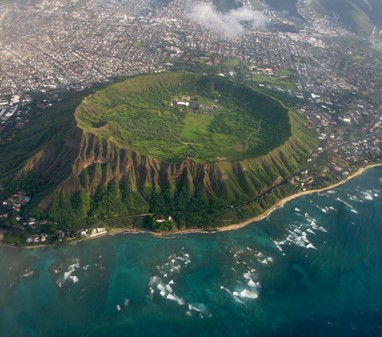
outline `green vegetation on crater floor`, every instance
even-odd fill
[[[304,118],[278,101],[242,84],[222,78],[184,72],[177,72],[136,77],[100,90],[81,100],[78,94],[61,102],[22,130],[15,141],[1,150],[7,160],[0,162],[0,183],[3,195],[22,191],[33,198],[22,212],[24,217],[34,217],[37,225],[27,230],[16,222],[6,222],[7,232],[20,237],[29,233],[56,233],[61,230],[74,235],[84,228],[96,226],[129,227],[142,227],[153,230],[218,227],[240,222],[263,212],[280,199],[294,192],[294,186],[286,182],[288,178],[303,168],[310,154],[317,145],[317,140],[307,127]],[[156,221],[163,216],[164,222]]]
[[[246,86],[223,79],[196,74],[179,72],[133,78],[110,87],[86,98],[77,109],[76,116],[79,126],[85,131],[110,140],[120,145],[160,160],[175,162],[189,158],[198,162],[212,162],[220,160],[242,160],[264,155],[285,142],[292,135],[289,123],[288,110],[278,102]],[[171,103],[175,100],[179,100],[178,105]]]

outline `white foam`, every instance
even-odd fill
[[[26,269],[24,274],[22,276],[26,278],[31,277],[35,274],[35,271]]]
[[[149,287],[150,295],[153,296],[156,291],[159,292],[159,295],[168,300],[176,302],[180,305],[184,305],[185,301],[174,293],[174,291],[171,285],[176,284],[172,278],[169,282],[162,281],[166,278],[170,278],[173,273],[180,271],[182,267],[190,263],[189,254],[183,252],[182,255],[178,256],[176,254],[172,254],[167,258],[167,262],[161,266],[157,266],[156,268],[161,276],[154,276],[150,278]]]
[[[166,296],[167,299],[175,301],[177,300],[177,297],[170,293]]]
[[[351,209],[353,208],[352,205],[351,205],[347,202],[339,198],[336,198],[336,200],[342,203]]]
[[[268,257],[264,259],[259,262],[266,265],[268,265],[268,264],[273,262],[273,258],[272,257]]]
[[[253,268],[254,269],[251,269],[244,273],[243,276],[245,279],[251,279],[251,276],[255,274],[256,272],[257,271]]]
[[[282,247],[280,247],[286,243],[283,241],[279,241],[273,240],[274,243],[277,249],[281,252],[283,251]]]
[[[309,243],[306,247],[307,248],[313,249],[317,249],[313,244]]]
[[[204,304],[200,303],[191,303],[187,305],[189,306],[188,307],[189,311],[195,311],[202,314],[208,314],[208,312],[207,308]]]
[[[174,266],[171,270],[179,272],[181,267],[182,266],[177,265],[179,266]]]
[[[223,286],[220,286],[220,289],[223,290],[224,290],[230,294],[231,294],[231,291],[227,288]]]
[[[173,294],[169,293],[166,298],[170,300],[175,301],[180,305],[185,305],[185,301],[177,296]]]
[[[353,195],[347,194],[350,200],[360,202],[362,202],[362,200],[359,200],[357,196]]]
[[[236,291],[232,292],[227,288],[222,286],[220,286],[220,290],[221,289],[225,291],[230,295],[231,295],[235,302],[242,304],[244,304],[241,300],[237,298],[239,294]]]
[[[152,285],[156,284],[156,283],[160,282],[160,281],[159,277],[155,276],[151,277],[149,284]]]
[[[307,239],[307,235],[306,232],[302,232],[302,238],[304,242],[309,243],[311,242]]]
[[[242,298],[254,299],[258,298],[258,293],[254,291],[251,291],[247,289],[245,289],[241,291],[239,295]]]
[[[314,229],[318,229],[318,227],[314,219],[313,219],[310,224],[310,226]]]
[[[373,192],[369,191],[365,191],[367,192],[363,192],[364,198],[366,200],[373,200],[373,198],[371,194]]]
[[[73,264],[68,267],[68,271],[64,273],[64,280],[68,279],[75,270],[76,269],[80,267],[79,264],[80,263],[77,263]]]
[[[350,210],[350,211],[356,214],[359,214],[358,211],[353,208]]]
[[[298,237],[293,241],[292,242],[299,246],[304,247],[305,247],[305,243],[302,237]]]
[[[81,268],[80,267],[79,259],[74,259],[74,263],[68,266],[68,269],[64,274],[62,279],[56,282],[59,287],[62,287],[64,282],[70,280],[71,280],[73,284],[79,282],[79,278],[73,274],[76,270],[77,269]],[[85,266],[86,270],[89,265]]]
[[[286,239],[289,243],[292,243],[298,246],[305,248],[307,243],[308,245],[310,242],[307,238],[305,231],[304,233],[303,231],[299,237],[296,233],[289,231],[290,233]]]

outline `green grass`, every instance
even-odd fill
[[[291,71],[287,69],[281,69],[280,71],[275,73],[271,75],[258,75],[256,74],[252,75],[252,81],[258,83],[260,83],[274,87],[279,87],[288,90],[296,90],[295,80]]]
[[[223,158],[229,160],[242,160],[265,154],[284,142],[290,135],[287,109],[276,101],[248,87],[224,79],[183,72],[178,72],[132,78],[103,90],[86,98],[78,108],[76,114],[78,125],[84,130],[111,141],[124,148],[132,149],[144,155],[171,162],[191,158],[199,162],[214,162]],[[172,99],[178,99],[183,96],[196,97],[197,101],[204,105],[218,105],[217,109],[207,114],[195,112],[185,107],[172,107],[170,103]]]
[[[382,52],[382,43],[374,43],[376,44],[372,44],[371,48],[376,51],[378,52]]]
[[[214,118],[214,116],[210,115],[202,115],[190,113],[188,113],[183,123],[187,125],[187,128],[183,128],[183,129],[180,135],[183,140],[189,142],[200,142],[200,137],[207,137],[211,135],[211,133],[209,130],[209,126]]]
[[[239,1],[231,0],[213,0],[213,4],[219,11],[224,13],[229,11],[233,9],[236,9],[242,6],[242,5]]]

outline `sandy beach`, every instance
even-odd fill
[[[134,234],[143,233],[153,235],[159,237],[171,236],[176,235],[182,234],[203,233],[211,233],[222,232],[240,229],[248,225],[253,223],[264,219],[272,212],[286,203],[292,200],[301,196],[306,195],[327,191],[337,187],[358,176],[368,169],[373,167],[382,166],[382,164],[372,164],[361,168],[346,178],[334,184],[320,189],[310,190],[303,191],[289,196],[284,198],[279,201],[273,206],[263,213],[257,216],[237,224],[234,224],[223,227],[212,228],[207,230],[199,229],[192,229],[180,230],[168,232],[153,232],[140,229],[133,229],[135,228],[127,229],[117,228],[113,228],[107,233],[112,235],[120,233],[129,233]]]
[[[321,192],[330,190],[337,187],[358,176],[368,169],[373,167],[382,166],[382,164],[374,164],[361,168],[354,173],[350,175],[346,178],[334,184],[320,189],[310,190],[303,191],[289,196],[279,201],[273,206],[264,213],[253,218],[251,218],[243,222],[236,224],[229,225],[224,227],[218,228],[215,230],[220,232],[240,229],[250,224],[261,220],[265,218],[272,212],[279,207],[283,206],[287,202],[304,195],[307,195]]]
[[[272,212],[286,203],[301,196],[327,191],[337,187],[358,176],[368,169],[373,167],[382,166],[382,163],[378,164],[372,164],[361,168],[346,178],[332,185],[320,189],[308,190],[293,194],[280,200],[273,206],[263,213],[257,216],[236,224],[229,225],[224,227],[211,228],[207,230],[205,229],[193,229],[177,230],[169,232],[154,232],[138,228],[109,228],[107,232],[101,234],[96,236],[90,236],[84,237],[78,240],[74,240],[66,243],[75,244],[87,240],[97,239],[106,235],[129,234],[147,234],[162,238],[171,237],[178,235],[193,234],[199,233],[200,234],[212,233],[236,230],[240,229],[250,224],[264,219]],[[42,245],[18,247],[0,243],[0,245],[16,248],[40,248],[49,246],[53,246],[53,244],[47,245]]]

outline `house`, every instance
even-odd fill
[[[188,107],[190,103],[187,101],[188,102],[183,102],[175,100],[172,100],[171,102],[171,106],[177,106],[175,107],[179,106]]]

